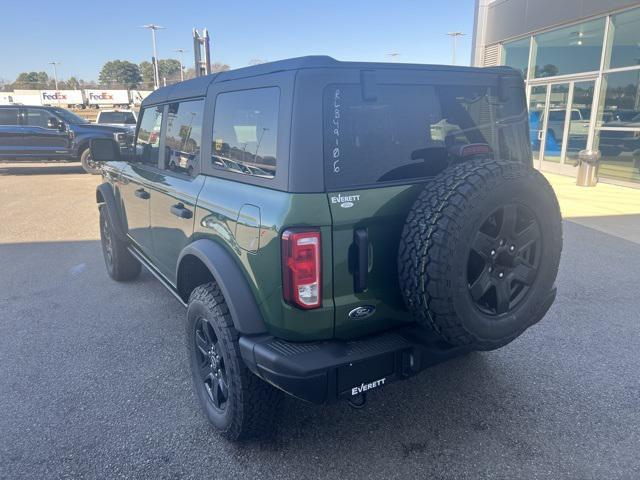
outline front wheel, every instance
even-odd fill
[[[124,281],[136,278],[140,273],[141,269],[141,265],[128,251],[124,242],[115,235],[105,205],[100,205],[99,209],[101,242],[105,263],[109,276],[116,281]]]
[[[187,313],[187,342],[194,385],[199,402],[206,416],[213,426],[226,438],[232,441],[250,437],[265,436],[273,431],[275,415],[283,394],[251,373],[242,360],[238,343],[239,336],[233,325],[232,319],[224,298],[216,283],[212,282],[196,287],[190,296]]]
[[[97,162],[92,159],[90,148],[87,148],[81,153],[80,160],[82,167],[87,173],[96,175],[101,173],[101,166],[100,162]]]

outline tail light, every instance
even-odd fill
[[[303,309],[313,309],[321,306],[321,239],[319,231],[309,231],[287,230],[282,234],[282,262],[283,284],[283,297],[286,302]]]

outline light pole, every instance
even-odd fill
[[[162,29],[166,28],[161,26],[153,24],[148,24],[141,27],[151,30],[152,35],[153,55],[154,79],[154,89],[159,88],[160,79],[159,74],[157,53],[156,38],[156,30]]]
[[[57,92],[58,88],[57,71],[57,65],[59,65],[62,63],[60,62],[53,61],[48,63],[53,66],[54,78],[55,89]]]
[[[54,76],[54,82],[56,93],[56,99],[59,107],[60,101],[58,94],[58,88],[57,71],[57,67],[61,62],[60,62],[53,61],[48,63],[53,66]]]
[[[180,75],[181,81],[184,81],[183,62],[183,53],[188,51],[187,50],[182,48],[177,48],[179,49],[174,49],[174,51],[179,53],[180,71]]]
[[[458,37],[466,35],[465,33],[458,31],[453,31],[455,32],[451,32],[447,33],[447,35],[452,37],[452,64],[456,66],[456,55],[457,41]]]

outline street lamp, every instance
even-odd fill
[[[53,66],[54,78],[55,89],[57,92],[58,88],[57,71],[57,65],[59,65],[62,63],[60,62],[53,61],[48,63]]]
[[[392,53],[388,53],[387,56],[392,57],[390,58],[394,59],[399,56],[400,56],[400,53],[396,52],[390,52]]]
[[[174,49],[174,51],[179,53],[180,71],[180,75],[181,81],[184,81],[183,62],[183,53],[188,51],[186,49],[180,48],[176,48],[178,49]]]
[[[57,68],[58,67],[56,66],[61,64],[61,62],[60,62],[53,61],[48,63],[53,66],[54,76],[54,82],[56,93],[56,99],[59,107],[60,101],[57,91],[58,92]]]
[[[447,35],[452,37],[452,64],[456,66],[456,55],[457,39],[458,37],[466,35],[465,33],[458,31],[453,31],[455,32],[451,32],[447,33]]]
[[[141,27],[151,30],[152,36],[153,53],[154,81],[154,89],[159,88],[160,79],[159,74],[157,54],[156,39],[156,30],[162,29],[166,28],[161,26],[153,24],[148,24]]]

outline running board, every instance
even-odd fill
[[[186,308],[187,304],[184,302],[175,289],[165,277],[158,271],[155,268],[145,257],[132,246],[128,246],[127,249],[131,255],[135,258],[158,280],[166,289],[170,291],[173,296],[179,301],[182,306]]]

